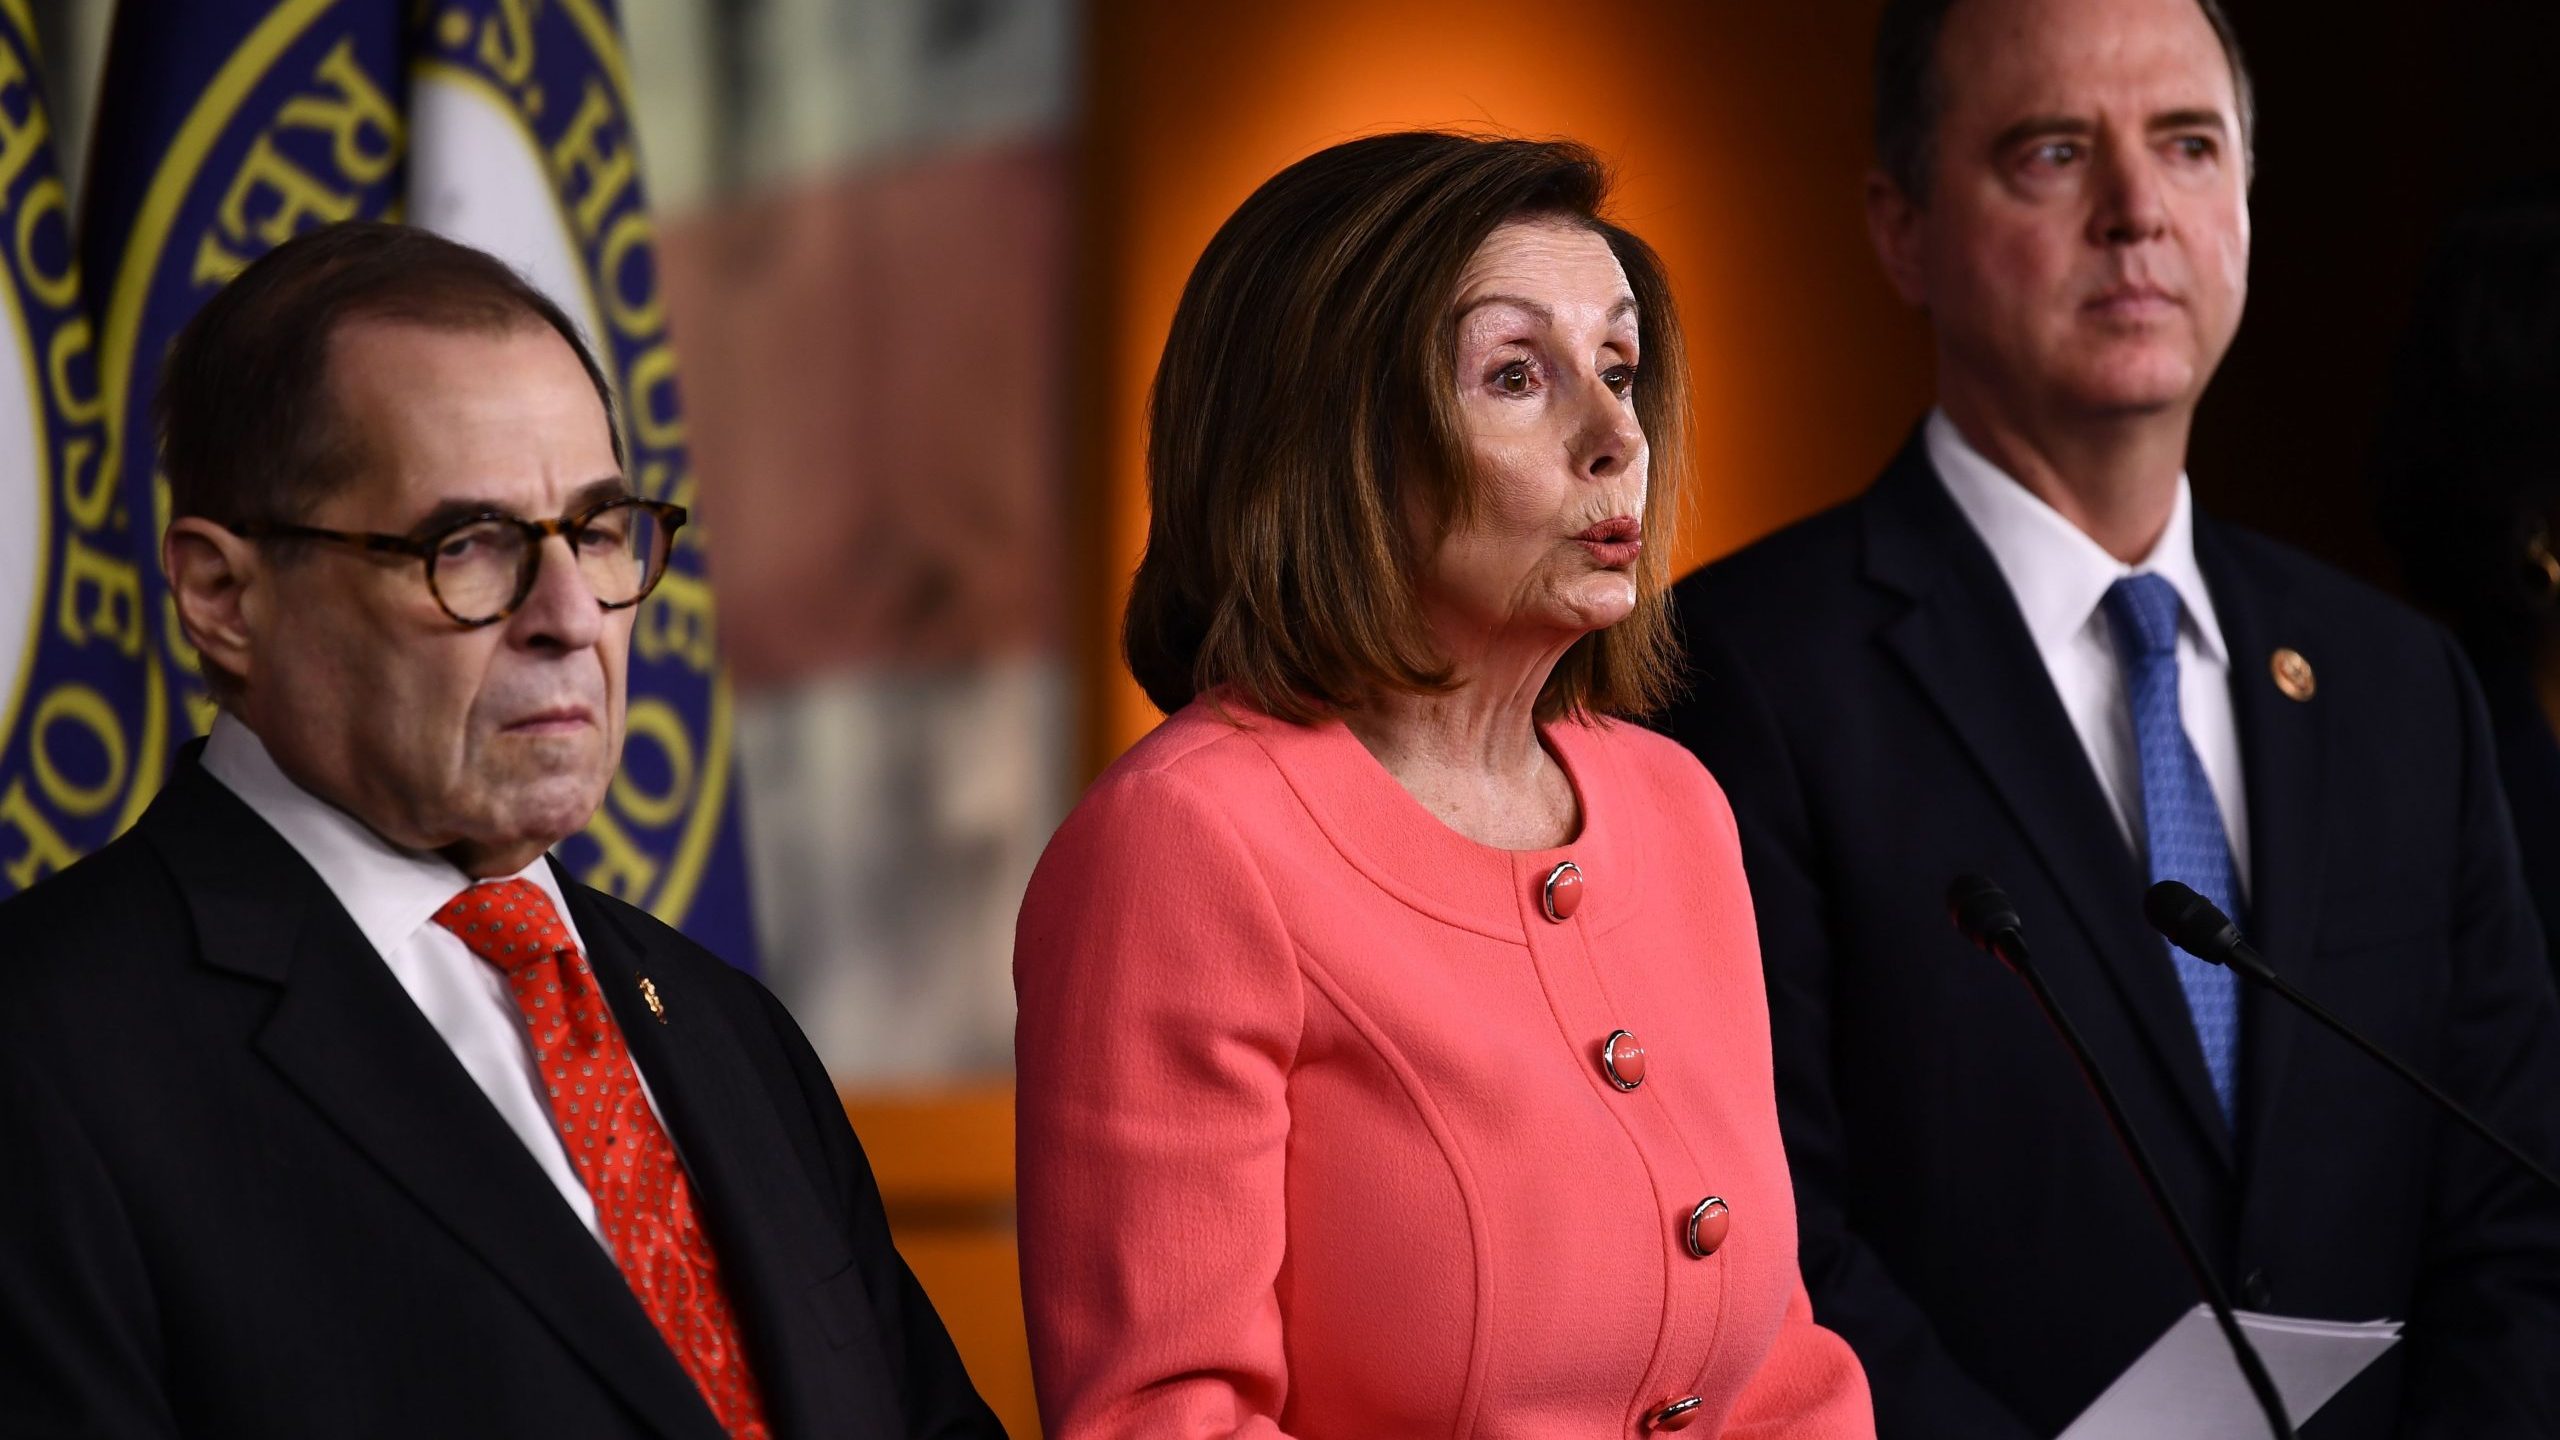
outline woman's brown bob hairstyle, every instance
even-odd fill
[[[1303,723],[1393,694],[1446,691],[1454,684],[1415,598],[1418,544],[1403,517],[1419,512],[1444,527],[1466,519],[1475,493],[1456,405],[1454,306],[1463,269],[1492,232],[1509,219],[1554,218],[1601,234],[1624,269],[1638,307],[1644,361],[1634,403],[1652,455],[1634,611],[1623,622],[1580,638],[1558,663],[1537,700],[1537,716],[1646,713],[1663,702],[1679,667],[1665,593],[1687,429],[1685,356],[1663,266],[1648,245],[1601,217],[1609,180],[1597,156],[1578,144],[1403,131],[1336,145],[1286,168],[1252,194],[1212,239],[1186,284],[1154,382],[1148,450],[1149,536],[1128,607],[1123,640],[1131,670],[1152,701],[1169,713],[1216,686],[1272,716]]]

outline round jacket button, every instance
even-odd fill
[[[1704,1259],[1714,1254],[1728,1237],[1731,1222],[1729,1206],[1721,1197],[1709,1196],[1699,1202],[1690,1215],[1686,1229],[1686,1240],[1689,1251],[1696,1258]]]
[[[1643,1083],[1646,1073],[1646,1051],[1633,1032],[1621,1029],[1612,1032],[1605,1042],[1601,1055],[1603,1069],[1611,1083],[1620,1091],[1633,1091]]]
[[[1542,906],[1547,917],[1551,922],[1561,923],[1569,919],[1578,909],[1583,897],[1584,883],[1583,873],[1574,862],[1566,861],[1555,866],[1545,880],[1542,892]]]
[[[1697,1418],[1704,1405],[1702,1397],[1692,1395],[1666,1403],[1655,1410],[1647,1417],[1647,1429],[1657,1432],[1667,1432],[1685,1429]]]

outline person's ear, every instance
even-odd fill
[[[268,575],[263,556],[254,543],[204,518],[186,515],[172,520],[162,540],[161,558],[180,625],[204,662],[238,680],[247,680],[253,667],[257,620],[270,597],[265,593]]]
[[[1890,283],[1907,304],[1925,308],[1928,300],[1923,249],[1923,209],[1892,178],[1881,171],[1869,172],[1864,195],[1867,224],[1871,242]]]

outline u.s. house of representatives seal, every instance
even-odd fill
[[[99,391],[96,343],[73,242],[69,198],[53,159],[51,121],[39,91],[25,0],[0,2],[0,197],[0,440],[0,697],[0,894],[23,889],[112,838],[135,799],[157,789],[162,754],[146,723],[156,671],[148,637],[144,538],[106,460],[105,404]]]

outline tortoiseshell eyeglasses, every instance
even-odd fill
[[[497,623],[514,613],[531,593],[538,575],[543,540],[556,535],[567,540],[582,577],[606,611],[635,605],[652,591],[666,570],[675,532],[687,521],[687,511],[680,506],[625,495],[554,520],[530,520],[496,511],[464,517],[423,536],[343,531],[281,522],[253,521],[229,527],[242,537],[332,541],[422,560],[431,592],[447,615],[462,626],[474,628]]]

